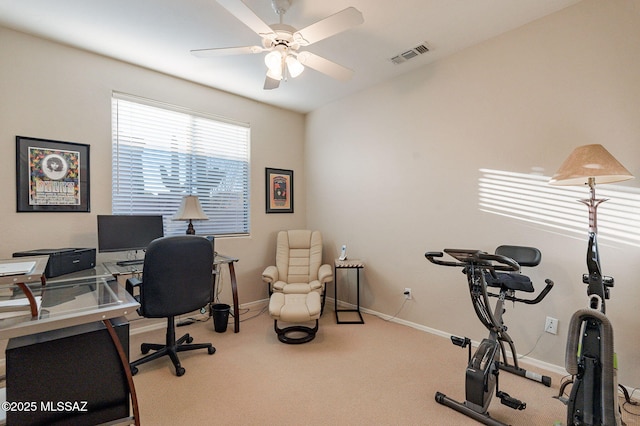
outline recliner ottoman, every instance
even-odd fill
[[[321,312],[321,298],[318,292],[313,291],[308,293],[298,294],[273,293],[270,298],[269,305],[269,312],[274,321],[274,328],[280,341],[289,344],[299,344],[308,342],[314,339],[318,328],[318,322]],[[303,323],[315,320],[315,327],[310,327],[302,325],[294,325],[282,328],[278,328],[278,320],[288,323]]]

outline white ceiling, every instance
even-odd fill
[[[386,80],[400,78],[402,74],[576,3],[581,0],[293,0],[291,7],[284,17],[284,23],[301,29],[349,6],[356,7],[364,15],[364,24],[304,48],[355,71],[353,78],[345,83],[308,69],[298,78],[282,83],[277,90],[262,90],[266,69],[262,54],[209,58],[197,58],[190,54],[191,49],[261,45],[259,37],[214,0],[0,0],[0,25],[39,36],[270,104],[301,112],[308,112],[328,103]],[[278,18],[271,6],[271,0],[244,0],[247,5],[268,24],[278,23]],[[390,58],[424,42],[428,44],[431,51],[399,65],[392,64]]]

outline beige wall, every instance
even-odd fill
[[[251,237],[218,239],[216,246],[217,251],[241,258],[236,268],[241,286],[239,294],[241,303],[267,298],[266,288],[260,279],[261,270],[275,258],[275,232],[281,229],[305,226],[305,191],[296,191],[294,214],[265,214],[264,181],[264,167],[294,169],[296,185],[304,186],[303,150],[304,116],[109,59],[0,28],[0,141],[4,154],[0,159],[0,180],[6,183],[0,188],[0,198],[4,201],[0,207],[0,256],[7,257],[16,251],[42,248],[97,247],[96,214],[111,214],[111,92],[119,91],[226,117],[251,124]],[[15,188],[15,135],[35,137],[89,144],[91,159],[91,213],[16,213]],[[106,256],[98,255],[99,261]]]
[[[631,192],[637,214],[625,224],[639,228],[638,207],[640,180],[640,10],[627,0],[586,0],[576,5],[400,78],[312,112],[307,118],[306,163],[309,227],[323,230],[329,253],[336,256],[342,243],[347,244],[350,256],[365,259],[363,307],[393,316],[403,304],[402,288],[412,287],[414,299],[405,304],[398,318],[423,326],[479,340],[487,335],[472,311],[464,276],[456,270],[432,265],[423,257],[424,251],[448,248],[476,248],[492,252],[499,244],[531,245],[540,248],[544,258],[538,269],[529,271],[538,292],[547,276],[557,283],[547,299],[536,306],[507,305],[506,323],[521,355],[533,348],[542,332],[546,315],[560,319],[559,335],[544,334],[530,357],[558,366],[564,366],[564,348],[570,315],[587,304],[586,287],[581,281],[585,266],[587,219],[586,207],[578,207],[585,235],[568,234],[562,230],[483,212],[478,206],[478,181],[481,168],[551,176],[575,146],[601,142],[638,178],[620,185]],[[640,386],[639,300],[640,248],[637,240],[635,245],[605,242],[602,234],[600,249],[604,273],[617,279],[606,310],[615,327],[621,382],[632,387]],[[601,221],[607,215],[605,203],[600,210]],[[344,295],[354,304],[354,295]]]

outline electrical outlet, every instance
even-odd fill
[[[550,317],[546,317],[545,328],[545,332],[547,332],[551,334],[557,335],[558,329],[558,320],[554,318]]]
[[[405,297],[407,300],[412,299],[412,292],[411,288],[404,288],[404,293]]]

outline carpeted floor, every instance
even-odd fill
[[[134,379],[137,391],[142,425],[209,424],[260,425],[322,425],[329,424],[352,425],[476,425],[475,421],[435,402],[434,395],[439,391],[458,401],[464,400],[464,374],[468,352],[450,344],[447,339],[384,320],[372,315],[365,315],[365,325],[336,324],[334,314],[329,308],[320,320],[320,329],[315,340],[304,345],[286,345],[278,341],[273,330],[273,322],[267,313],[251,312],[244,314],[240,333],[233,333],[232,323],[225,333],[215,333],[212,319],[178,328],[179,335],[188,332],[194,336],[196,342],[211,341],[218,350],[214,355],[208,355],[206,350],[179,354],[186,371],[184,376],[176,377],[172,364],[167,358],[143,365]],[[558,392],[561,376],[537,371],[552,376],[552,388],[505,372],[500,373],[500,389],[525,402],[528,406],[522,411],[510,409],[494,397],[489,411],[494,418],[513,425],[553,425],[558,421],[565,423],[565,406],[554,397]],[[140,342],[164,342],[164,329],[132,335],[131,358],[138,359]],[[628,425],[638,425],[638,417],[625,413],[623,417]],[[640,407],[634,406],[629,409],[640,415]]]

